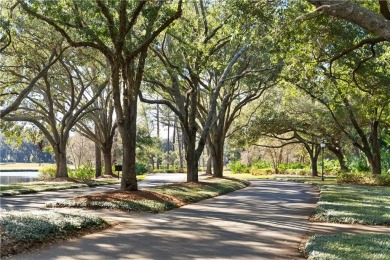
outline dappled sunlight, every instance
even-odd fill
[[[134,214],[130,213],[105,211],[88,211],[95,212],[101,216],[109,216],[113,220],[120,220],[121,224],[103,232],[86,236],[49,249],[23,256],[17,259],[24,259],[56,254],[54,259],[88,259],[123,259],[180,259],[189,258],[202,259],[206,258],[231,259],[269,259],[273,258],[294,259],[304,259],[297,249],[302,238],[309,229],[308,217],[314,210],[317,192],[313,187],[302,184],[273,181],[254,181],[250,187],[213,199],[203,201],[159,214]]]

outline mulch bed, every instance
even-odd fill
[[[105,201],[120,201],[141,200],[151,200],[163,202],[169,202],[179,207],[188,204],[183,200],[181,200],[172,196],[165,195],[150,191],[122,191],[116,190],[118,191],[111,191],[107,192],[97,193],[75,197],[70,200],[78,202]]]

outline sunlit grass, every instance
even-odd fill
[[[318,185],[329,185],[336,184],[337,182],[337,178],[333,176],[325,176],[323,182],[321,176],[315,176],[317,177],[309,176],[301,176],[287,177],[279,176],[281,177],[276,177],[276,179],[298,182],[302,183]]]
[[[363,260],[372,259],[381,260],[390,259],[390,235],[378,234],[337,234],[333,235],[317,235],[312,237],[306,244],[306,253],[309,260],[342,260],[346,259]]]
[[[224,173],[224,177],[234,178],[243,180],[252,179],[275,179],[275,175],[253,175],[249,173],[235,173],[237,174],[229,173]]]
[[[91,214],[72,213],[61,211],[51,211],[35,210],[33,211],[1,211],[0,222],[1,256],[22,252],[33,247],[36,247],[46,243],[51,242],[56,239],[65,239],[96,230],[100,230],[110,225],[99,217],[92,216]]]
[[[374,225],[390,225],[390,187],[354,185],[330,185],[328,186],[322,186],[321,191],[320,198],[314,218],[315,220],[331,222],[346,223],[354,223]]]
[[[67,189],[87,187],[92,187],[96,186],[114,184],[119,183],[119,180],[115,179],[104,179],[100,180],[81,180],[78,182],[48,182],[42,181],[25,183],[7,184],[0,184],[0,196],[9,196],[47,191],[51,191]]]

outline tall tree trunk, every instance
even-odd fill
[[[184,165],[182,151],[182,146],[183,148],[182,142],[183,144],[182,140],[182,136],[180,135],[180,131],[178,128],[177,135],[177,142],[178,146],[179,160],[180,168],[183,169]]]
[[[134,95],[134,99],[129,104],[129,117],[124,119],[124,124],[119,124],[119,129],[121,133],[122,138],[123,150],[122,171],[121,190],[126,191],[137,191],[138,188],[135,169],[136,157],[136,130],[137,108],[137,95]]]
[[[210,152],[211,150],[211,156],[213,159],[213,176],[218,178],[222,178],[223,176],[223,170],[224,162],[223,158],[224,154],[224,137],[219,135],[212,135],[212,140],[211,147]]]
[[[112,144],[110,145],[105,144],[107,145],[103,146],[102,152],[103,152],[104,170],[104,174],[107,175],[114,175],[112,171],[112,161],[113,163],[111,152],[112,148]]]
[[[341,147],[337,147],[330,145],[328,145],[328,149],[335,155],[339,163],[340,167],[340,171],[343,172],[348,172],[349,170],[344,159],[344,155],[342,151]]]
[[[318,176],[318,165],[317,167],[318,156],[317,158],[310,156],[311,164],[312,175],[313,177]]]
[[[56,168],[57,166],[56,177],[59,178],[63,177],[68,179],[67,166],[66,145],[64,145],[58,144],[55,151],[56,161]]]
[[[156,105],[157,109],[156,115],[157,131],[157,137],[160,138],[160,113],[159,104]],[[157,154],[156,163],[156,168],[159,169],[160,169],[160,159],[158,155]]]
[[[97,178],[101,176],[102,170],[101,155],[101,151],[99,146],[96,142],[95,145],[95,178]]]
[[[186,141],[186,150],[187,170],[187,181],[190,182],[197,182],[198,180],[198,159],[200,158],[197,158],[195,149],[196,143],[196,131],[189,131],[185,139]]]
[[[370,162],[370,166],[372,174],[377,175],[377,174],[381,174],[381,161],[380,148],[378,134],[379,122],[374,120],[371,124],[371,129],[370,138],[369,140],[371,145],[372,153],[372,159]]]
[[[168,122],[167,127],[168,125],[167,138],[167,152],[166,150],[167,154],[166,160],[167,166],[166,164],[167,169],[169,169],[170,163],[169,153],[170,151],[170,118],[168,113]]]
[[[210,138],[208,138],[206,147],[207,149],[207,153],[208,157],[207,161],[206,172],[204,172],[208,175],[212,175],[212,171],[213,161],[214,158],[213,158],[211,150],[212,150],[211,144],[212,146]]]

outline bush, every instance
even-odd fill
[[[271,175],[273,174],[273,170],[272,168],[262,169],[253,169],[253,167],[250,171],[251,174],[255,176],[262,175]]]
[[[237,161],[230,163],[228,166],[232,172],[233,173],[248,173],[250,172],[250,168],[244,164],[240,161]]]
[[[91,167],[85,166],[83,166],[73,171],[69,171],[68,175],[69,175],[70,178],[83,179],[91,179],[95,177],[95,170]]]
[[[347,166],[351,171],[358,172],[366,172],[370,170],[370,169],[368,165],[365,157],[363,156],[359,156],[361,157],[354,157],[350,159]]]
[[[337,182],[340,183],[362,183],[367,182],[365,181],[369,179],[369,177],[366,173],[360,172],[353,172],[355,173],[349,172],[341,172],[337,177]]]
[[[307,166],[306,165],[299,163],[291,163],[285,164],[287,163],[282,163],[280,164],[279,164],[278,168],[281,169],[303,169]]]
[[[272,166],[271,164],[263,160],[259,160],[253,164],[252,165],[252,169],[264,169],[271,168]]]
[[[136,175],[140,175],[144,174],[148,172],[148,170],[146,166],[146,165],[138,163],[136,163],[135,167]]]
[[[382,174],[375,176],[375,181],[378,185],[389,186],[390,186],[390,174],[388,173],[382,173]]]
[[[44,167],[43,167],[39,170],[38,179],[42,180],[46,179],[55,178],[56,176],[56,166],[46,166]]]

